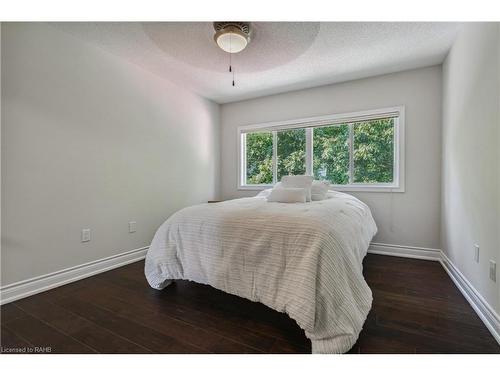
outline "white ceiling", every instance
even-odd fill
[[[332,83],[438,64],[443,61],[460,27],[459,23],[393,23],[289,22],[253,22],[252,40],[245,50],[233,56],[232,66],[235,72],[236,86],[232,87],[232,76],[228,71],[229,55],[218,48],[213,40],[213,23],[201,22],[161,22],[157,23],[53,23],[52,25],[94,44],[151,72],[190,89],[199,94],[220,103],[224,103]]]

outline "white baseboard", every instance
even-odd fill
[[[4,286],[0,288],[0,304],[8,303],[94,275],[144,259],[148,248],[144,247],[105,258],[55,272]],[[375,243],[371,243],[367,253],[439,261],[452,280],[467,300],[500,345],[500,317],[481,295],[443,252],[438,249]]]
[[[442,254],[441,264],[457,287],[467,300],[488,329],[499,344],[500,344],[500,317],[477,290],[473,286],[470,282],[459,270],[443,252]]]
[[[437,261],[441,261],[441,250],[437,249],[420,247],[416,247],[397,245],[378,243],[374,243],[372,242],[369,247],[368,253],[401,257],[406,257],[411,258],[428,260]]]
[[[371,243],[367,253],[421,259],[426,260],[439,261],[452,280],[499,344],[500,344],[500,317],[477,290],[472,285],[468,279],[463,275],[442,250],[437,249],[376,243]]]
[[[144,259],[147,251],[148,247],[143,247],[87,263],[33,278],[0,287],[0,305],[15,301],[20,299],[82,279],[100,273],[116,268]]]

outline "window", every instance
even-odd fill
[[[340,124],[336,126],[326,126],[313,129],[313,174],[316,179],[329,181],[333,184],[340,184],[344,185],[349,183],[349,125],[345,124]]]
[[[392,183],[394,175],[394,119],[389,118],[370,121],[366,121],[353,124],[353,162],[354,166],[353,183]]]
[[[280,180],[283,175],[311,174],[316,179],[329,181],[337,190],[360,191],[404,191],[404,107],[393,108],[355,113],[241,127],[238,130],[240,152],[239,189],[260,189],[268,187]]]
[[[246,180],[247,184],[273,184],[273,136],[271,132],[255,132],[246,134]]]
[[[306,133],[305,129],[293,129],[287,130],[277,131],[277,180],[281,180],[281,177],[285,175],[300,175],[306,173]]]

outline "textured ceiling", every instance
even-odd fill
[[[309,22],[253,22],[252,40],[245,50],[232,56],[232,63],[236,77],[236,87],[231,85],[232,77],[228,71],[229,55],[218,48],[213,40],[213,24],[205,22],[162,22],[158,23],[52,23],[52,25],[88,42],[92,43],[149,71],[181,85],[219,103],[225,103],[293,90],[399,71],[441,63],[446,55],[460,26],[456,23],[352,23],[330,22],[313,23]]]

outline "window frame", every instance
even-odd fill
[[[276,183],[277,169],[277,144],[276,139],[278,130],[305,128],[306,134],[306,174],[313,175],[313,128],[318,127],[331,126],[343,124],[349,124],[349,155],[350,159],[349,166],[349,184],[340,185],[330,184],[333,190],[354,192],[358,191],[371,192],[405,192],[405,106],[395,106],[386,108],[305,118],[274,122],[263,123],[239,126],[237,130],[238,159],[237,178],[237,190],[263,190],[271,187]],[[353,123],[378,119],[394,117],[394,156],[393,183],[352,183],[354,172],[353,149],[354,129]],[[273,184],[246,184],[246,149],[245,134],[257,131],[267,131],[273,133]]]

